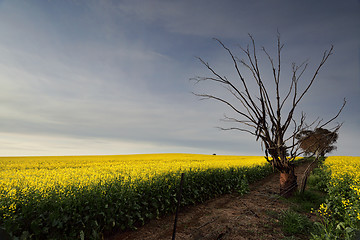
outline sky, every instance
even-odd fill
[[[337,113],[346,97],[347,103],[342,113],[330,127],[343,122],[336,145],[338,149],[330,155],[360,156],[360,110],[360,0],[340,1],[336,0],[300,1],[288,0],[230,1],[204,0],[190,1],[148,0],[100,1],[92,0],[36,1],[0,0],[0,156],[82,155],[156,153],[192,153],[238,155],[263,155],[260,142],[256,141],[252,135],[237,131],[221,131],[218,127],[229,126],[221,120],[225,114],[237,117],[225,104],[209,100],[201,101],[191,92],[218,94],[223,94],[223,87],[205,82],[196,84],[188,79],[198,76],[212,76],[196,57],[201,57],[222,75],[238,82],[230,57],[213,38],[218,38],[241,59],[245,57],[239,49],[249,44],[249,33],[255,38],[264,81],[271,88],[273,80],[266,57],[260,49],[263,45],[270,54],[275,54],[277,30],[285,47],[282,51],[281,82],[284,90],[290,82],[292,62],[299,63],[308,60],[309,66],[301,81],[306,84],[318,65],[324,52],[334,45],[334,52],[321,70],[312,87],[298,107],[298,114],[305,111],[308,123],[319,117],[327,121]]]

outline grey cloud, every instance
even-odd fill
[[[145,149],[176,149],[173,151],[200,151],[255,155],[262,154],[260,144],[244,133],[219,131],[213,127],[225,124],[217,120],[225,113],[232,113],[220,103],[198,101],[190,92],[211,92],[225,96],[221,89],[211,85],[192,85],[188,78],[198,75],[208,75],[207,71],[193,56],[199,56],[215,66],[222,74],[232,78],[237,76],[227,55],[210,37],[219,37],[232,48],[236,49],[238,43],[246,45],[248,41],[247,32],[253,33],[261,48],[262,44],[273,53],[277,26],[285,40],[283,78],[285,84],[291,74],[291,61],[301,62],[310,56],[311,64],[317,64],[324,50],[333,42],[335,46],[335,53],[330,60],[300,107],[312,117],[331,117],[345,96],[350,101],[339,121],[345,121],[338,145],[348,150],[359,128],[359,112],[355,103],[359,102],[359,88],[358,53],[353,49],[358,47],[359,31],[354,30],[358,25],[352,6],[344,5],[340,15],[335,14],[338,5],[330,1],[328,10],[323,9],[325,2],[318,4],[303,2],[294,5],[284,1],[239,2],[235,1],[183,1],[179,2],[159,1],[124,1],[120,2],[96,1],[82,3],[86,11],[79,12],[70,7],[73,2],[64,4],[65,16],[51,16],[42,5],[29,8],[21,8],[21,4],[8,1],[0,7],[0,28],[5,34],[0,36],[0,115],[1,119],[0,132],[21,139],[22,135],[61,138],[61,148],[66,150],[66,141],[83,142],[92,146],[97,141],[103,141],[102,147],[108,144],[115,148],[116,144],[127,142]],[[264,77],[271,85],[271,69],[264,71]],[[338,153],[346,153],[339,148]],[[63,22],[66,15],[69,19]]]

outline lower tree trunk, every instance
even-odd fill
[[[287,171],[281,172],[280,173],[280,195],[287,198],[292,196],[296,191],[297,189],[297,176],[295,175],[294,168],[291,169]]]
[[[302,193],[304,193],[306,187],[307,181],[308,178],[311,172],[313,167],[311,167],[315,164],[316,166],[318,161],[319,156],[317,155],[313,161],[313,162],[310,163],[306,169],[303,175],[303,177],[300,184],[300,188],[299,192]]]

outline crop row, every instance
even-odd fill
[[[243,193],[247,191],[248,183],[262,178],[272,172],[271,167],[260,157],[242,157],[198,155],[166,155],[141,156],[148,159],[144,162],[140,156],[127,162],[122,158],[99,159],[95,160],[73,159],[72,165],[70,159],[64,159],[60,161],[48,160],[40,158],[31,162],[17,159],[2,161],[3,170],[0,181],[0,211],[1,219],[0,226],[6,230],[15,239],[101,239],[104,233],[109,235],[112,231],[132,229],[142,225],[149,220],[174,211],[177,203],[177,194],[181,173],[185,172],[185,179],[182,194],[181,207],[201,202],[221,194],[233,192]],[[103,174],[94,176],[89,173],[94,170]],[[60,173],[58,180],[53,176]],[[179,168],[173,168],[178,164]]]
[[[360,237],[360,157],[327,157],[321,168],[322,181],[325,181],[325,188],[328,194],[325,203],[321,204],[317,212],[321,217],[321,222],[317,224],[321,231],[321,233],[313,236],[313,239],[354,239],[355,236]]]

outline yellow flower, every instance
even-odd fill
[[[124,182],[133,182],[139,180],[148,180],[165,173],[170,174],[177,174],[181,171],[196,170],[203,170],[215,168],[224,168],[262,165],[266,163],[265,157],[255,156],[231,156],[188,154],[139,154],[135,155],[83,156],[41,157],[0,157],[0,198],[9,198],[14,199],[20,195],[24,196],[31,192],[37,192],[42,198],[46,198],[51,194],[55,193],[61,196],[70,196],[69,186],[77,187],[72,189],[84,189],[98,184],[102,185],[120,179]]]
[[[330,216],[330,213],[327,205],[323,203],[323,204],[320,205],[318,210],[317,210],[320,215],[325,217]]]

